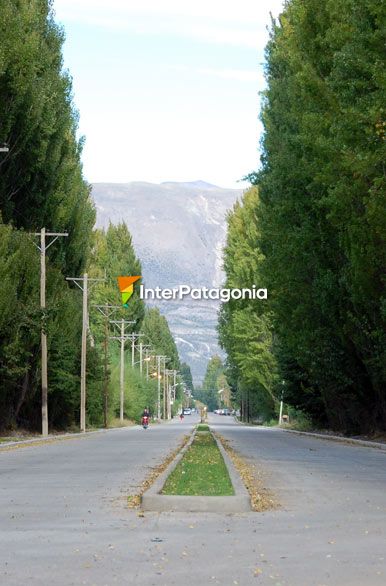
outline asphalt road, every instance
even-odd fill
[[[0,584],[6,586],[28,584],[32,586],[110,585],[119,584],[204,586],[214,584],[228,585],[321,586],[384,586],[386,582],[386,452],[369,448],[346,445],[290,434],[277,430],[236,425],[231,417],[211,416],[212,423],[247,458],[263,471],[266,484],[274,490],[281,504],[281,509],[264,513],[250,513],[237,515],[219,514],[146,513],[144,517],[126,507],[126,494],[135,493],[151,467],[158,463],[192,427],[197,418],[187,416],[182,424],[178,420],[145,431],[138,427],[110,431],[55,443],[0,452]]]

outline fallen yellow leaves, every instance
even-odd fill
[[[280,506],[273,495],[263,484],[262,479],[258,476],[258,472],[255,466],[252,466],[246,462],[244,458],[231,447],[229,441],[224,438],[218,433],[213,433],[221,443],[229,456],[240,475],[250,495],[252,509],[256,512],[260,512],[268,510],[276,509]]]
[[[128,507],[132,509],[136,509],[140,506],[142,494],[151,486],[159,475],[164,471],[190,439],[190,435],[186,435],[176,449],[166,457],[166,458],[160,465],[153,467],[148,475],[145,479],[141,484],[141,489],[138,494],[130,495],[127,498]],[[143,514],[138,516],[144,516]]]

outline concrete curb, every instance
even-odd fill
[[[295,433],[295,434],[308,436],[330,441],[334,441],[351,445],[355,446],[368,447],[382,450],[386,450],[386,444],[384,443],[376,442],[368,440],[363,440],[347,437],[338,436],[319,433],[313,432],[308,432],[289,429],[277,428],[286,433]]]
[[[271,429],[275,429],[287,433],[293,433],[313,437],[330,441],[335,441],[355,446],[369,447],[382,450],[386,450],[386,443],[372,441],[370,440],[364,440],[353,438],[326,434],[315,432],[310,432],[302,431],[291,429],[286,429],[281,427],[277,427],[257,426],[248,424],[240,421],[235,418],[237,424],[251,427],[256,428]]]
[[[0,452],[3,447],[11,447],[21,445],[21,446],[26,445],[37,443],[50,443],[75,438],[86,438],[95,434],[106,433],[106,432],[123,430],[126,429],[133,429],[139,426],[139,424],[134,425],[119,427],[102,428],[91,430],[85,432],[63,433],[63,434],[35,437],[28,439],[22,440],[18,440],[0,443]]]
[[[233,496],[198,496],[164,495],[160,494],[163,487],[168,477],[178,464],[193,441],[196,431],[194,431],[190,440],[166,469],[157,479],[153,485],[143,494],[141,503],[142,509],[146,511],[169,512],[204,512],[227,513],[235,513],[250,512],[251,508],[250,497],[232,462],[222,446],[215,436],[215,440],[224,459],[235,493]]]

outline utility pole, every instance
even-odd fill
[[[149,351],[147,347],[145,350],[146,357],[145,355],[144,361],[146,362],[146,380],[149,380],[149,363],[154,356],[149,355]]]
[[[285,381],[282,381],[282,387],[280,404],[279,415],[279,425],[283,424],[282,423],[283,407],[284,393],[284,389]]]
[[[176,394],[177,380],[176,382],[177,374],[177,370],[173,370],[173,402],[174,402],[176,398]]]
[[[140,373],[142,376],[142,362],[143,348],[143,344],[141,341],[139,345],[140,361]]]
[[[166,376],[165,381],[165,388],[164,405],[165,419],[169,420],[170,419],[169,414],[169,410],[170,400],[169,395],[170,391],[169,380],[169,370],[166,370],[165,373]]]
[[[139,357],[140,373],[142,376],[143,372],[143,362],[147,360],[148,347],[149,349],[151,345],[147,344],[143,344],[141,341],[139,345],[139,349],[140,359]],[[144,360],[143,356],[143,352],[145,349],[146,357]]]
[[[144,334],[134,332],[134,333],[128,335],[128,337],[131,341],[132,342],[131,346],[132,362],[132,367],[134,367],[135,363],[135,342],[137,339],[138,338],[144,335]]]
[[[157,377],[158,381],[157,396],[157,417],[159,421],[161,418],[161,366],[161,362],[162,360],[165,365],[165,362],[166,356],[160,355],[155,356],[157,363]]]
[[[168,357],[164,357],[163,360],[163,418],[166,419],[167,417],[167,392],[168,382],[167,377],[168,379],[166,372],[167,372],[166,367],[166,362],[170,360],[170,358]]]
[[[124,357],[125,341],[136,334],[126,334],[125,330],[127,326],[135,324],[135,321],[131,321],[122,319],[117,321],[112,321],[110,322],[120,327],[120,336],[111,338],[120,340],[121,344],[120,353],[120,421],[123,422],[124,418]]]
[[[101,314],[104,318],[104,384],[103,393],[104,415],[104,427],[107,428],[108,426],[108,353],[109,331],[109,319],[116,310],[120,309],[120,306],[115,306],[107,304],[102,305],[93,305]]]
[[[171,419],[171,385],[169,379],[169,375],[174,375],[175,371],[173,370],[166,369],[166,410],[166,417],[167,419]]]
[[[89,278],[87,273],[84,273],[83,277],[77,278],[71,278],[67,277],[66,280],[74,282],[79,287],[83,293],[82,314],[82,331],[81,354],[81,386],[80,409],[80,428],[81,432],[86,432],[86,372],[87,350],[88,311],[88,304],[89,282],[98,282],[106,280],[102,279]]]
[[[166,369],[165,374],[166,372],[166,406],[165,410],[167,419],[171,419],[171,410],[172,390],[173,392],[173,402],[175,398],[176,379],[177,371],[174,369]],[[168,377],[172,375],[173,377],[173,386],[170,382]]]
[[[69,233],[62,233],[46,232],[46,228],[42,228],[40,232],[34,233],[34,236],[40,236],[40,245],[33,242],[40,252],[40,306],[42,310],[41,345],[41,385],[42,403],[41,407],[42,413],[42,436],[46,437],[48,434],[48,395],[47,352],[46,318],[44,310],[46,309],[46,252],[51,245],[60,237],[67,237]],[[53,238],[47,245],[46,238],[47,238]]]

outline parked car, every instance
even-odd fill
[[[183,411],[183,415],[191,415],[192,412],[190,408],[184,408]]]

